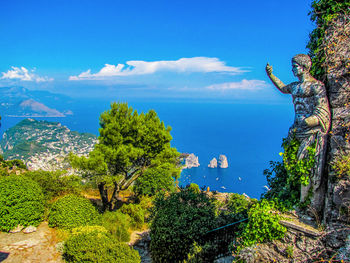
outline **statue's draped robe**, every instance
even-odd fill
[[[323,185],[324,178],[322,178],[324,166],[325,165],[327,134],[330,127],[330,110],[325,87],[323,83],[315,80],[315,81],[294,82],[282,88],[283,92],[288,93],[292,95],[295,112],[295,120],[289,131],[289,139],[294,137],[300,142],[300,146],[298,150],[297,156],[299,160],[308,157],[308,147],[316,144],[315,164],[311,172],[309,184],[306,186],[301,185],[301,201],[304,201],[310,189],[312,189],[311,205],[317,210],[320,210],[324,199],[324,189]],[[319,124],[313,127],[308,127],[305,123],[305,119],[312,116],[316,117]]]

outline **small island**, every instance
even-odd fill
[[[214,157],[210,162],[208,166],[210,168],[217,168],[217,159]]]
[[[186,157],[185,158],[185,165],[184,163],[183,169],[189,169],[195,167],[199,167],[200,165],[198,160],[198,156],[196,156],[192,153],[190,154]]]
[[[218,167],[223,168],[228,168],[228,164],[227,157],[224,155],[220,155],[219,158],[219,164],[220,166]]]

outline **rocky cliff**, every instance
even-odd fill
[[[217,168],[218,163],[216,158],[214,157],[210,162],[208,166],[210,168]]]
[[[185,163],[183,167],[183,169],[189,169],[191,168],[200,166],[199,161],[197,156],[196,156],[192,153],[188,155],[187,156],[185,159]]]
[[[220,168],[228,168],[228,164],[227,157],[224,155],[220,155],[219,158],[219,162]]]
[[[335,164],[348,155],[350,159],[350,72],[350,47],[349,43],[350,27],[350,17],[347,15],[341,15],[330,23],[328,28],[323,47],[326,57],[324,65],[327,73],[327,85],[330,105],[332,113],[332,124],[328,142],[327,167],[328,176],[326,201],[324,215],[326,221],[336,221],[341,220],[346,222],[350,220],[350,182],[348,173],[341,173],[335,168]]]

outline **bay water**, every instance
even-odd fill
[[[290,103],[280,104],[257,104],[203,101],[195,102],[177,100],[167,101],[157,101],[135,100],[127,103],[139,112],[154,109],[165,124],[172,127],[172,146],[182,153],[193,153],[199,157],[200,166],[196,168],[184,169],[181,174],[180,184],[185,185],[192,183],[221,192],[235,192],[240,194],[244,193],[253,198],[258,198],[265,191],[266,179],[263,174],[263,170],[269,167],[269,160],[280,160],[282,138],[286,136],[293,119],[293,107]],[[99,115],[110,108],[110,100],[90,100],[84,99],[70,105],[73,115],[60,118],[34,118],[59,122],[71,129],[80,132],[88,132],[98,135],[99,121]],[[217,159],[221,153],[227,156],[229,167],[225,169],[217,168],[207,168],[212,157]],[[3,115],[2,120],[1,134],[7,129],[13,126],[20,121],[23,117],[7,117]]]

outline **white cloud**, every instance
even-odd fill
[[[52,81],[53,79],[54,78],[42,77],[35,74],[34,73],[35,69],[30,70],[30,71],[24,67],[13,67],[12,65],[11,69],[6,72],[2,72],[2,76],[0,79],[20,80],[23,81],[34,81],[39,82]]]
[[[182,58],[178,60],[166,61],[155,61],[151,62],[141,61],[127,61],[126,64],[120,64],[114,65],[106,64],[99,72],[92,74],[90,69],[76,76],[70,76],[69,80],[103,79],[115,76],[123,76],[140,75],[153,74],[162,71],[167,71],[180,73],[189,72],[199,72],[203,73],[214,72],[218,72],[232,74],[240,74],[246,71],[238,67],[225,66],[225,63],[217,58],[199,57],[194,57],[192,58]]]
[[[250,80],[244,79],[239,82],[225,82],[227,83],[214,84],[207,87],[205,88],[212,90],[218,90],[222,91],[231,90],[259,90],[269,86],[265,81],[259,80]]]

